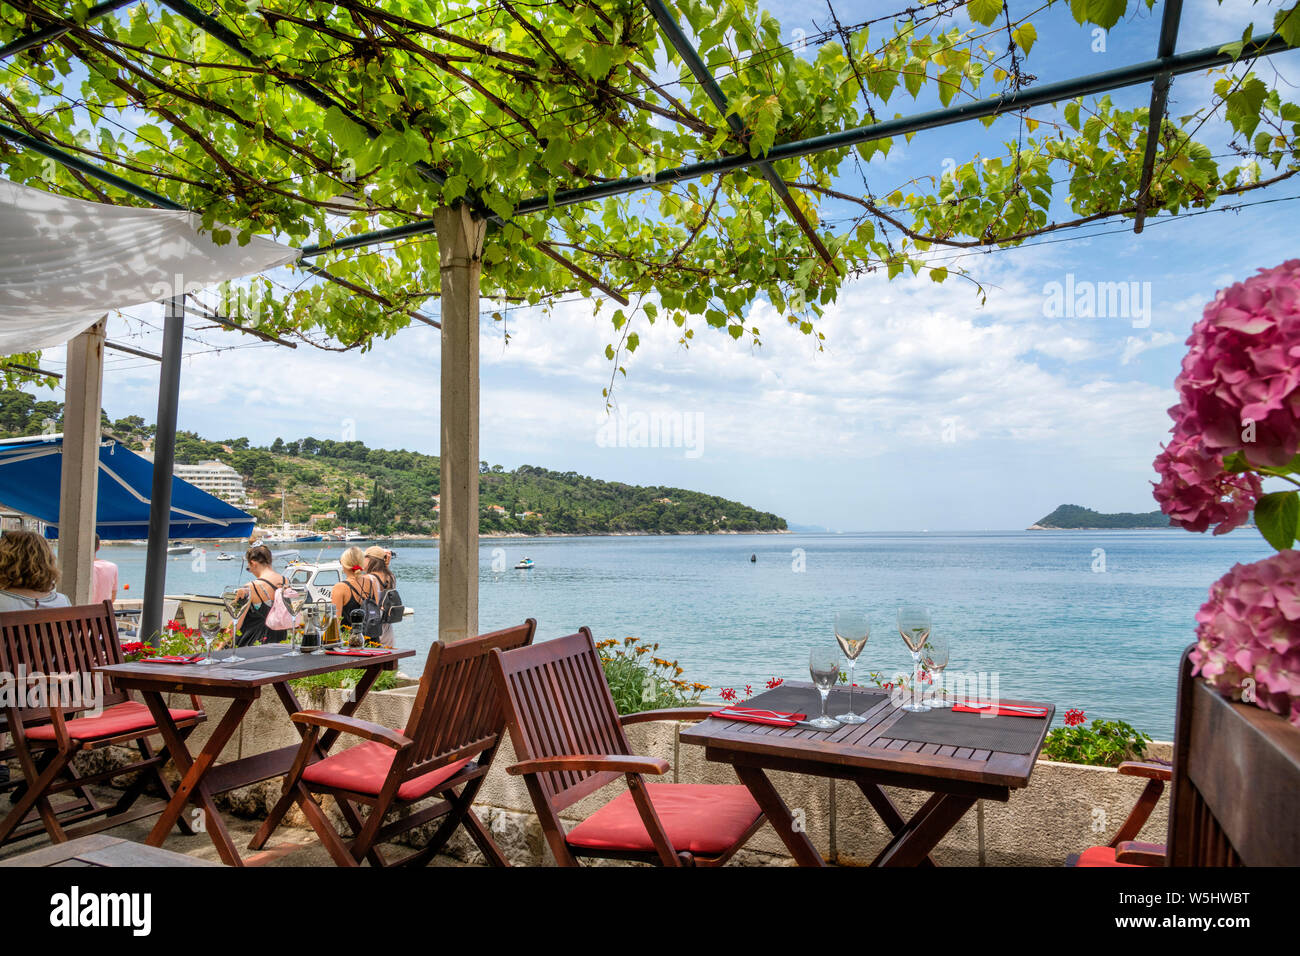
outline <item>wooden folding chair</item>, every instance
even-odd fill
[[[494,652],[495,672],[505,705],[512,743],[519,762],[507,768],[507,774],[523,775],[553,856],[560,865],[577,865],[580,857],[616,859],[674,866],[721,866],[764,824],[765,816],[744,785],[646,784],[642,775],[664,775],[671,767],[666,760],[633,755],[623,727],[651,720],[702,720],[716,707],[693,707],[642,712],[619,717],[589,629],[584,627],[578,633],[514,651]],[[624,774],[628,788],[569,831],[559,819],[560,812]]]
[[[357,866],[367,858],[374,866],[427,864],[462,824],[489,862],[502,867],[509,864],[471,807],[490,768],[504,730],[504,716],[493,678],[489,654],[530,645],[537,623],[529,618],[524,624],[450,644],[436,642],[430,650],[406,728],[401,732],[358,718],[318,711],[297,712],[292,719],[306,728],[302,745],[286,778],[282,796],[249,846],[260,850],[296,801],[337,865]],[[427,845],[394,862],[386,860],[378,847],[409,830],[445,816]],[[323,728],[358,736],[366,742],[317,760],[316,740]],[[325,793],[344,804],[352,833],[346,838],[334,828],[316,798]],[[435,803],[385,824],[389,814],[435,796],[441,798]],[[363,819],[358,806],[370,808]]]
[[[1191,645],[1184,651],[1180,664],[1172,767],[1131,763],[1129,773],[1147,777],[1149,782],[1121,832],[1105,847],[1092,847],[1066,862],[1080,866],[1196,866],[1200,867],[1300,865],[1300,730],[1277,716],[1249,704],[1231,703],[1192,674]],[[1144,843],[1134,839],[1157,801],[1165,781],[1172,781],[1166,844]]]
[[[159,812],[155,805],[134,806],[150,782],[156,782],[168,799],[173,791],[160,771],[170,757],[164,746],[156,754],[147,739],[159,731],[145,704],[135,701],[92,668],[123,662],[112,605],[106,601],[96,605],[0,613],[0,672],[9,683],[7,691],[0,690],[0,712],[12,742],[4,753],[17,758],[23,776],[0,789],[12,790],[10,811],[0,821],[0,845],[28,837],[44,829],[55,843],[92,833]],[[79,752],[136,744],[142,759],[128,765],[85,775],[77,774],[72,761]],[[88,789],[89,785],[138,771],[136,779],[114,804],[101,804]],[[205,718],[200,701],[192,696],[193,709],[171,711],[185,737]],[[56,806],[51,797],[70,793],[75,797]],[[44,699],[32,699],[37,687]],[[191,832],[187,824],[180,823],[183,832]]]

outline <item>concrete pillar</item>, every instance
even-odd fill
[[[104,351],[106,317],[70,341],[67,348],[60,499],[58,561],[60,569],[60,589],[74,605],[87,604],[91,601],[96,507]]]
[[[437,209],[434,217],[440,252],[441,328],[441,396],[440,419],[441,492],[439,559],[439,639],[449,643],[478,634],[479,419],[479,290],[485,221],[474,217],[466,206]]]

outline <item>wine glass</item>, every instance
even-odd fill
[[[231,618],[232,624],[232,638],[229,657],[224,658],[223,663],[236,663],[247,660],[237,654],[238,621],[249,604],[250,598],[247,592],[241,593],[240,589],[232,586],[225,589],[221,595],[222,601]]]
[[[836,640],[848,661],[850,674],[848,709],[846,713],[838,715],[837,719],[842,723],[851,724],[864,723],[867,719],[853,712],[853,691],[856,673],[856,660],[866,645],[870,634],[870,625],[864,612],[851,610],[842,610],[835,614],[834,624]]]
[[[827,715],[827,704],[830,690],[838,678],[840,671],[840,657],[835,649],[816,649],[810,651],[810,675],[821,696],[821,715],[810,721],[811,726],[824,730],[832,730],[841,726],[840,721]]]
[[[219,610],[204,610],[198,614],[198,627],[205,646],[205,656],[203,660],[196,662],[200,665],[212,665],[220,663],[212,658],[212,645],[221,628],[221,614]]]
[[[934,683],[934,689],[929,702],[932,708],[952,707],[952,703],[947,700],[942,681],[942,673],[948,664],[950,652],[948,639],[942,634],[931,632],[922,650],[922,662],[924,669],[931,677]]]
[[[904,710],[914,712],[925,712],[931,709],[923,700],[920,691],[921,651],[930,635],[931,625],[930,613],[926,607],[915,605],[901,606],[898,612],[898,626],[900,635],[911,652],[913,660],[912,700],[900,706]]]

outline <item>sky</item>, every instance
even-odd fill
[[[851,280],[820,322],[825,347],[791,329],[764,299],[755,304],[748,323],[763,330],[761,348],[702,327],[688,350],[679,346],[672,328],[646,326],[614,389],[615,412],[608,416],[602,391],[610,382],[608,306],[596,317],[590,300],[566,301],[551,312],[515,307],[507,311],[508,342],[486,306],[481,333],[481,459],[510,468],[528,464],[626,482],[683,487],[732,498],[803,524],[843,531],[1023,529],[1064,502],[1110,511],[1153,511],[1151,463],[1170,426],[1167,413],[1189,329],[1218,289],[1295,256],[1298,202],[1279,201],[1234,211],[1149,223],[1140,237],[1120,220],[1082,230],[1080,236],[956,259],[983,288],[954,276],[937,285],[924,275],[888,281],[877,274]],[[246,436],[259,445],[280,437],[355,438],[373,446],[438,453],[439,332],[418,324],[362,354],[248,345],[242,337],[195,331],[186,346],[178,427],[212,438]],[[1107,39],[1105,51],[1062,10],[1039,16],[1039,39],[1025,66],[1043,82],[1114,68],[1154,56],[1159,5]],[[978,122],[924,133],[871,162],[868,175],[877,194],[1001,146],[1017,134],[1016,120],[1006,118],[987,130]],[[1185,6],[1179,52],[1237,38],[1246,22],[1270,20],[1275,6],[1190,0]],[[110,353],[102,403],[110,417],[156,415],[158,369],[154,363]],[[1063,313],[1053,292],[1087,283],[1127,283],[1135,294],[1129,308],[1093,318]],[[160,349],[160,309],[145,309],[110,319],[109,338],[148,349]],[[814,35],[826,26],[825,6],[781,1],[765,3],[789,31]],[[1174,81],[1169,112],[1182,116],[1211,101],[1211,80],[1190,74]],[[835,9],[845,24],[885,14],[899,5],[842,2]],[[1300,53],[1275,58],[1260,73],[1300,82]],[[1226,124],[1214,119],[1201,132],[1216,155],[1226,152]],[[1284,200],[1300,191],[1290,182],[1248,195],[1243,201]],[[1120,106],[1146,104],[1149,86],[1113,94]],[[904,96],[888,105],[906,114],[929,107]],[[56,349],[41,364],[59,370],[64,354]]]

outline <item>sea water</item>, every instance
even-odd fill
[[[833,644],[835,610],[855,607],[868,613],[873,633],[857,664],[860,684],[872,670],[888,676],[910,670],[910,658],[895,626],[898,605],[916,602],[930,606],[934,630],[950,638],[950,672],[996,675],[1002,697],[1052,701],[1059,721],[1068,707],[1082,709],[1086,716],[1125,720],[1161,740],[1172,736],[1178,656],[1194,638],[1195,614],[1211,585],[1235,563],[1259,560],[1272,551],[1253,528],[1216,538],[1182,531],[911,533],[484,538],[480,546],[480,630],[485,631],[536,617],[540,641],[590,626],[597,640],[633,636],[660,645],[657,655],[681,663],[684,679],[712,685],[711,698],[723,687],[760,690],[770,677],[806,679],[809,649]],[[394,565],[403,601],[416,612],[396,629],[398,643],[424,653],[437,634],[437,543],[398,540]],[[168,560],[167,592],[214,593],[247,577],[237,561],[217,562],[215,544],[203,555],[177,555]],[[143,596],[144,547],[104,544],[100,556],[119,563],[123,597]],[[336,559],[343,545],[304,544],[299,551],[305,560]],[[535,559],[533,570],[513,570],[524,556]]]

